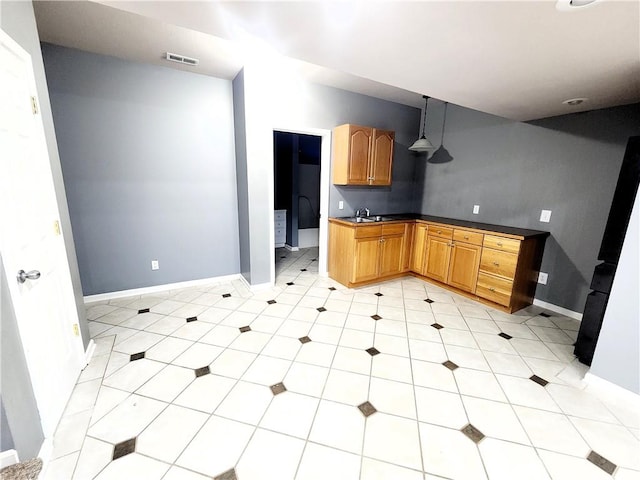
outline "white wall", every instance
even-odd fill
[[[590,373],[640,395],[640,193],[636,197],[614,280],[613,285],[594,356]]]

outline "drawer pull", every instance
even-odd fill
[[[469,236],[465,235],[463,238],[466,240],[469,240]]]
[[[493,265],[497,267],[499,266],[499,263],[497,262],[493,262]]]
[[[497,242],[497,246],[502,247],[503,245],[503,243],[501,242]]]
[[[437,230],[437,233],[440,234],[443,232],[441,230]]]
[[[490,287],[489,290],[489,291],[494,292],[495,292],[495,288],[494,287]]]

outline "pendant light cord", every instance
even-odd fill
[[[442,130],[441,141],[441,145],[445,144],[444,143],[445,129],[447,112],[448,104],[448,102],[445,102],[444,113]]]
[[[426,127],[426,120],[427,106],[429,97],[425,95],[423,95],[423,97],[425,100],[425,104],[424,115],[423,124],[422,137],[426,137],[425,133]]]

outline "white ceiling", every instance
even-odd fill
[[[640,0],[600,0],[586,7],[569,7],[568,0],[450,1],[413,2],[218,2],[166,1],[35,2],[35,9],[41,40],[62,45],[143,62],[175,66],[160,59],[166,50],[200,59],[199,67],[176,67],[231,79],[243,64],[246,50],[271,49],[302,62],[293,62],[310,80],[410,105],[422,106],[421,94],[515,120],[529,120],[568,113],[640,102]],[[564,99],[587,96],[585,104],[572,107],[561,104]]]

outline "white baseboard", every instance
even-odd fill
[[[286,250],[291,251],[299,251],[299,247],[294,247],[287,244],[284,245],[284,246]]]
[[[85,364],[83,368],[84,369],[90,362],[92,358],[96,348],[96,344],[94,340],[92,339],[91,339],[87,347],[85,354]]]
[[[632,411],[636,411],[640,402],[640,394],[637,394],[589,372],[587,372],[584,377],[584,381],[587,385],[585,390],[604,400],[614,401],[622,403]]]
[[[319,247],[319,228],[309,228],[307,229],[298,229],[298,244],[299,248],[304,248]]]
[[[583,314],[546,302],[538,299],[534,299],[533,304],[534,305],[541,307],[577,320],[581,321]]]
[[[261,291],[266,290],[272,287],[274,285],[270,282],[267,282],[253,285],[248,282],[244,276],[240,275],[240,279],[242,282],[251,292],[255,293]]]
[[[53,451],[53,438],[45,438],[39,452],[38,457],[42,460],[43,464],[41,471],[37,479],[44,479],[46,476],[46,471],[49,465]]]
[[[126,297],[153,293],[196,286],[225,282],[236,280],[242,276],[239,274],[230,274],[232,275],[221,276],[175,283],[159,285],[134,289],[103,293],[94,295],[84,296],[84,302],[88,303],[109,300]]]
[[[12,450],[8,450],[0,452],[0,470],[6,467],[19,463],[19,459],[17,451],[14,449],[10,449]]]
[[[285,247],[285,243],[276,243],[275,246],[275,248],[280,248]]]

